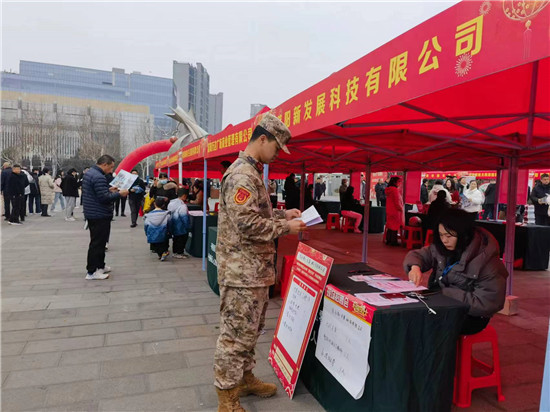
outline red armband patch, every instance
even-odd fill
[[[244,188],[239,188],[235,194],[234,196],[234,200],[237,205],[242,205],[246,203],[249,199],[251,196],[251,192]]]

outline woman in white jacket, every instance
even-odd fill
[[[461,196],[462,200],[462,209],[470,213],[477,213],[482,210],[482,206],[484,202],[484,196],[482,192],[478,188],[477,181],[473,179],[470,183],[467,189],[464,190]]]

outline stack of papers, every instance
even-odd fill
[[[411,303],[415,303],[419,301],[408,297],[400,298],[395,298],[389,299],[382,297],[380,293],[359,293],[354,295],[369,304],[375,306],[386,306],[404,304]]]
[[[349,276],[350,279],[356,282],[364,282],[369,283],[369,282],[374,280],[387,281],[396,281],[400,280],[400,278],[386,274],[378,274],[374,275],[359,275]]]
[[[299,220],[303,221],[306,225],[307,226],[311,226],[323,222],[323,220],[313,205],[306,210],[302,213],[300,218],[296,218],[293,220]]]
[[[400,293],[405,292],[416,291],[427,290],[427,288],[423,286],[415,286],[414,282],[400,280],[396,281],[372,280],[367,282],[371,286],[389,293]]]

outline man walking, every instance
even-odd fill
[[[33,179],[33,184],[32,182],[30,186],[29,205],[29,215],[35,213],[40,215],[41,211],[40,203],[41,205],[40,196],[39,181],[38,181],[40,173],[39,174],[39,169],[35,168],[32,171],[31,175]]]
[[[3,197],[4,203],[4,213],[3,215],[5,219],[3,220],[9,221],[10,217],[10,201],[9,194],[7,190],[7,183],[12,173],[12,168],[10,162],[5,162],[2,167],[1,178],[0,177],[1,183],[1,192]]]
[[[263,181],[263,164],[270,163],[275,160],[280,149],[289,154],[286,144],[291,139],[290,130],[272,113],[265,113],[255,128],[247,147],[225,173],[221,183],[217,246],[218,280],[220,287],[220,309],[221,323],[214,361],[215,385],[218,396],[218,412],[243,411],[238,397],[250,394],[268,398],[276,393],[276,385],[262,382],[253,375],[255,347],[259,335],[265,324],[265,314],[268,304],[268,291],[275,279],[274,257],[275,253],[274,239],[289,234],[296,234],[305,229],[305,223],[293,219],[301,215],[298,209],[284,210],[273,209]]]
[[[132,228],[137,226],[137,221],[139,210],[141,207],[145,194],[145,182],[138,176],[130,189],[128,198],[131,212],[131,226]],[[134,169],[130,172],[134,175],[138,175],[137,169]]]
[[[97,164],[92,167],[84,176],[83,183],[83,199],[84,215],[87,220],[90,233],[90,241],[87,258],[87,268],[86,280],[102,280],[108,278],[111,268],[105,265],[105,249],[109,238],[111,222],[113,215],[113,204],[117,199],[128,195],[128,190],[119,190],[115,187],[109,188],[105,175],[113,172],[115,162],[114,158],[108,155],[103,155],[98,159]]]
[[[25,188],[29,185],[26,175],[21,172],[21,166],[18,164],[14,164],[12,168],[12,172],[8,179],[4,190],[8,193],[8,197],[10,202],[11,210],[9,221],[10,225],[21,225],[21,221],[24,221],[24,213],[23,209],[25,205],[24,201],[25,197]]]
[[[377,202],[377,206],[385,207],[386,205],[386,196],[385,189],[389,186],[382,180],[384,179],[379,179],[376,185],[375,186],[375,190]]]

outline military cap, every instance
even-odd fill
[[[286,125],[277,117],[268,111],[267,113],[263,114],[258,123],[256,127],[261,127],[265,131],[268,136],[275,138],[277,142],[280,147],[286,154],[291,154],[286,145],[291,139],[291,135],[290,131]]]

